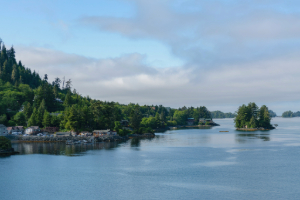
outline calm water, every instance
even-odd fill
[[[14,148],[22,154],[0,159],[0,200],[13,199],[300,199],[300,118],[287,119],[277,118],[271,122],[279,124],[278,128],[273,131],[249,133],[234,131],[233,119],[214,120],[222,126],[209,129],[196,129],[174,130],[163,133],[158,133],[155,139],[131,140],[123,144],[109,143],[101,143],[96,145],[68,146],[61,144],[14,144]],[[219,131],[230,131],[225,134]]]

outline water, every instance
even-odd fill
[[[276,130],[264,132],[238,132],[234,130],[232,119],[214,120],[222,126],[209,129],[194,129],[174,130],[163,133],[157,133],[156,139],[130,140],[123,144],[111,143],[101,143],[96,145],[68,146],[61,144],[14,144],[14,148],[22,154],[0,159],[0,200],[13,199],[300,199],[299,187],[300,183],[300,118],[287,119],[275,118],[272,123],[280,124]]]

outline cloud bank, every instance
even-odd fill
[[[300,102],[300,70],[299,66],[300,62],[300,12],[297,8],[298,2],[289,0],[283,2],[278,0],[229,1],[219,0],[212,1],[180,0],[175,1],[167,0],[123,0],[134,6],[135,10],[133,17],[126,18],[106,16],[84,16],[77,20],[77,26],[100,31],[114,33],[133,40],[156,40],[170,48],[174,56],[184,60],[186,64],[178,67],[161,68],[160,66],[153,66],[146,63],[147,56],[136,53],[128,54],[113,58],[97,59],[74,54],[70,54],[50,49],[27,46],[17,46],[17,56],[29,67],[35,69],[42,74],[47,73],[51,78],[65,76],[72,79],[74,87],[81,93],[101,100],[116,101],[123,103],[136,102],[142,104],[161,104],[172,107],[205,105],[212,109],[222,109],[226,111],[234,111],[240,104],[252,101],[262,104],[273,104],[291,101]]]

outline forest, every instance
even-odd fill
[[[16,61],[16,53],[13,47],[7,49],[0,39],[0,123],[9,126],[22,126],[27,127],[31,126],[48,127],[59,127],[60,131],[73,131],[75,132],[108,129],[116,130],[121,136],[130,133],[120,125],[120,120],[127,120],[134,133],[141,133],[150,132],[156,128],[163,128],[167,126],[185,125],[188,118],[194,118],[197,125],[200,118],[211,118],[211,114],[205,106],[193,107],[183,107],[176,109],[166,108],[161,105],[142,105],[131,103],[126,105],[115,102],[109,102],[93,99],[88,96],[85,97],[81,95],[73,88],[71,79],[66,80],[56,77],[51,84],[48,80],[48,75],[46,74],[42,77],[36,72],[27,67],[20,61]]]
[[[289,111],[285,111],[284,113],[283,111],[282,117],[284,118],[299,117],[300,117],[300,111],[295,112]]]
[[[234,120],[235,124],[235,127],[240,128],[260,128],[258,127],[267,128],[272,128],[270,114],[267,106],[264,105],[259,108],[256,104],[252,102],[251,104],[251,101],[248,105],[244,105],[244,104],[238,108],[237,114]]]

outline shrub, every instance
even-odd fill
[[[9,149],[13,146],[11,146],[11,141],[5,137],[4,136],[0,136],[0,151],[1,149],[4,150]]]

